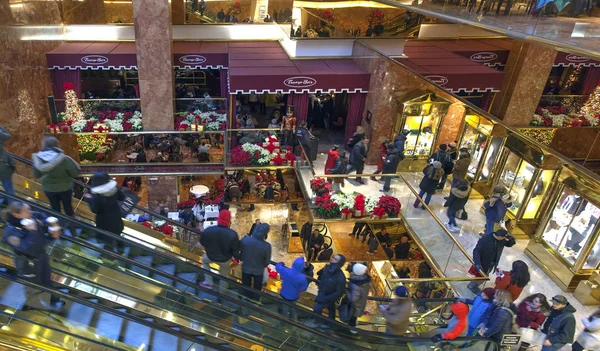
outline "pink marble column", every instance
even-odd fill
[[[172,52],[170,7],[168,0],[148,0],[146,1],[134,1],[133,6],[135,33],[141,104],[144,128],[146,130],[173,130],[173,123],[174,117]]]
[[[496,96],[491,109],[491,113],[501,119],[509,126],[522,127],[528,126],[535,112],[556,56],[556,51],[550,48],[532,43],[516,42],[511,51],[504,72],[505,76],[501,91]]]

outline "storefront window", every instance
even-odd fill
[[[460,147],[468,149],[471,156],[471,162],[468,169],[468,175],[472,180],[475,177],[479,163],[484,153],[487,141],[487,135],[482,132],[475,127],[467,123],[465,125],[465,129],[463,133],[463,136]]]
[[[600,264],[600,240],[597,240],[595,245],[587,259],[583,267],[585,269],[598,269],[598,268]]]
[[[586,244],[593,232],[596,224],[600,215],[600,209],[566,187],[561,195],[542,236],[543,240],[565,258],[572,264],[577,260],[582,249]],[[586,267],[590,264],[594,264],[594,269],[598,263],[598,259],[593,257],[600,257],[596,246],[596,253],[591,255],[586,262]]]
[[[518,211],[521,206],[530,182],[534,177],[534,167],[522,159],[517,155],[513,153],[509,153],[501,179],[501,184],[507,188],[512,199],[512,206],[508,209],[515,217]]]
[[[499,154],[502,144],[504,138],[500,137],[494,137],[491,142],[482,169],[479,179],[479,181],[484,181],[489,180],[496,160]]]
[[[531,198],[530,198],[522,217],[524,219],[532,219],[536,218],[538,214],[538,210],[541,204],[545,194],[549,187],[550,183],[554,177],[555,171],[553,170],[545,170],[540,173],[540,177],[535,183]]]

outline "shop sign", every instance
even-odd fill
[[[109,62],[109,60],[107,57],[98,55],[89,55],[81,58],[81,62],[88,65],[100,65],[105,64]]]
[[[472,61],[481,63],[488,62],[492,61],[498,58],[498,55],[492,52],[479,52],[481,53],[477,53],[470,56],[470,60]]]
[[[184,55],[179,58],[179,62],[183,63],[184,64],[193,64],[198,65],[203,63],[207,61],[205,57],[200,55]]]
[[[566,56],[567,61],[575,63],[582,63],[590,60],[589,58],[572,54],[570,54]]]
[[[317,83],[316,79],[309,77],[305,77],[300,76],[296,77],[293,77],[285,79],[283,83],[287,86],[293,88],[304,88],[313,86]]]
[[[504,346],[514,346],[519,344],[521,337],[521,335],[517,334],[504,334],[502,337],[501,341],[501,345]]]
[[[443,76],[437,75],[430,75],[432,76],[427,76],[425,77],[438,85],[442,85],[442,86],[448,83],[448,78]]]

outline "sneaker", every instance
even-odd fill
[[[459,232],[461,229],[461,227],[457,226],[452,226],[451,229],[448,229],[452,232]]]
[[[448,223],[444,223],[444,226],[450,231],[452,231],[453,226],[452,225]]]
[[[350,234],[347,235],[349,236],[354,236],[355,234],[354,233],[350,233]]]
[[[374,254],[369,251],[365,252],[370,255],[372,255]]]
[[[351,334],[356,335],[359,333],[355,330],[349,329],[351,330],[349,330]]]

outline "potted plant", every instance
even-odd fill
[[[378,207],[379,207],[383,208],[388,215],[388,216],[393,218],[397,217],[401,209],[401,205],[399,200],[396,198],[392,196],[386,195],[382,195],[384,196],[381,196],[378,203]]]
[[[313,192],[316,196],[320,196],[326,193],[331,193],[332,189],[331,185],[323,178],[318,177],[311,180],[310,181],[310,187]]]
[[[317,215],[322,218],[336,218],[340,217],[340,208],[338,204],[332,201],[331,202],[331,197],[329,193],[326,193],[321,196],[317,196],[316,201],[317,208],[316,211]]]

